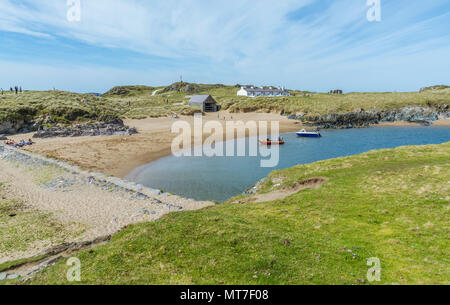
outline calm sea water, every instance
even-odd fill
[[[257,183],[261,179],[265,177],[273,170],[287,168],[299,164],[306,164],[322,160],[358,154],[376,149],[391,148],[408,145],[415,145],[438,144],[450,141],[450,127],[379,127],[375,128],[321,131],[323,138],[317,139],[309,139],[297,138],[294,132],[283,135],[287,143],[280,148],[280,155],[278,167],[272,168],[260,168],[261,157],[183,157],[177,158],[173,156],[166,157],[139,168],[129,175],[128,179],[150,187],[159,189],[185,197],[200,200],[212,200],[221,202],[240,194]]]

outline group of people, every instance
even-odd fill
[[[5,144],[14,147],[21,147],[33,145],[34,143],[30,138],[28,141],[22,140],[18,143],[13,142],[15,141],[7,140]]]
[[[15,94],[22,93],[23,91],[21,86],[15,86],[14,88],[12,87],[11,86],[9,91],[12,93],[15,92]],[[1,96],[2,94],[3,96],[4,92],[3,88],[0,88],[1,92]]]

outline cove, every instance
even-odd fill
[[[417,145],[440,144],[450,141],[450,127],[376,127],[372,128],[337,130],[322,130],[322,139],[299,138],[293,133],[282,134],[287,143],[280,148],[279,165],[273,168],[260,168],[261,157],[180,157],[169,156],[135,169],[127,178],[128,180],[188,198],[199,200],[210,200],[222,202],[234,196],[241,194],[265,177],[272,171],[291,167],[300,164],[307,164],[323,160],[353,155],[377,149],[393,148],[408,145]]]

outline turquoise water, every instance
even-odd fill
[[[159,189],[185,197],[200,200],[212,200],[222,202],[234,196],[241,194],[265,177],[273,170],[287,168],[299,164],[306,164],[322,160],[358,154],[376,149],[391,148],[408,145],[415,145],[438,144],[450,141],[450,127],[379,127],[375,128],[339,130],[326,130],[321,132],[323,137],[319,139],[297,138],[294,132],[283,135],[287,143],[280,148],[279,165],[274,168],[260,168],[261,157],[183,157],[177,158],[173,156],[166,157],[139,168],[129,175],[128,179],[150,187]]]

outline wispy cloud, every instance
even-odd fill
[[[175,65],[167,65],[166,73],[184,72],[199,81],[264,83],[285,84],[292,87],[325,90],[334,85],[356,90],[373,86],[375,91],[385,89],[385,81],[376,86],[372,83],[362,86],[360,81],[352,83],[353,77],[349,76],[343,80],[342,72],[350,69],[360,77],[367,74],[367,67],[380,66],[387,67],[384,63],[393,62],[400,56],[405,66],[392,67],[405,69],[405,78],[417,77],[408,88],[427,80],[423,75],[411,75],[407,65],[421,65],[426,58],[431,66],[439,59],[442,67],[448,66],[449,60],[445,58],[428,58],[433,51],[439,54],[450,47],[449,36],[450,5],[447,0],[422,1],[392,0],[381,0],[383,16],[381,23],[369,23],[366,18],[367,7],[365,0],[288,0],[278,1],[260,0],[256,1],[240,0],[215,1],[205,0],[167,0],[161,1],[125,0],[81,0],[81,22],[69,22],[66,17],[68,7],[65,0],[32,1],[28,0],[0,0],[0,31],[17,33],[51,41],[50,46],[58,50],[63,43],[86,44],[93,47],[92,53],[110,49],[142,54],[172,61]],[[438,67],[435,75],[428,76],[429,81],[450,81],[443,76]],[[161,65],[148,67],[159,81],[157,73],[161,73]],[[418,58],[422,58],[422,63],[412,63]],[[372,73],[388,74],[374,69]],[[90,61],[86,68],[94,68]],[[111,65],[117,60],[111,58]]]

